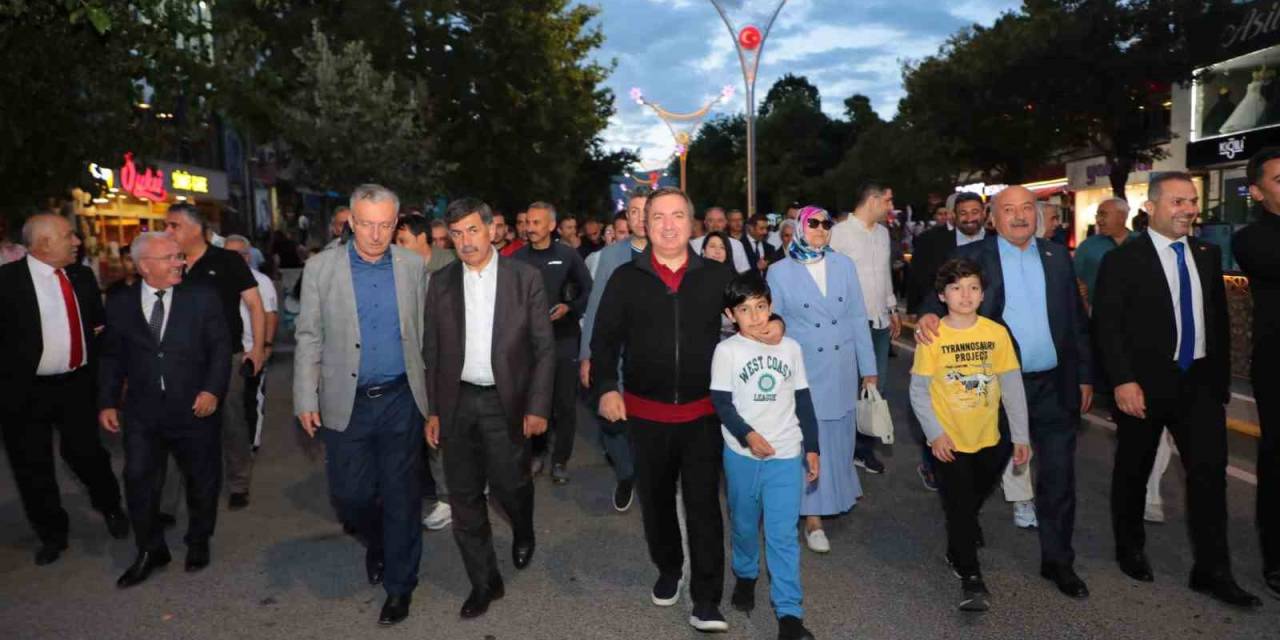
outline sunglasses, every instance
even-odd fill
[[[825,230],[831,230],[835,224],[832,220],[826,219],[820,220],[816,218],[810,218],[807,222],[808,229],[817,229],[821,227]]]

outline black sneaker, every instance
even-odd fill
[[[570,478],[565,464],[553,464],[551,468],[551,479],[554,484],[562,485],[568,483]]]
[[[875,456],[874,452],[869,452],[864,456],[854,456],[854,462],[855,466],[865,469],[869,473],[878,475],[883,473],[885,468],[882,462]]]
[[[917,464],[917,472],[925,488],[932,492],[938,491],[938,487],[934,473],[926,468],[924,464]]]
[[[712,604],[695,604],[689,620],[690,625],[696,629],[703,632],[723,632],[728,630],[728,624],[716,605]]]
[[[970,612],[983,612],[990,609],[990,595],[979,572],[961,578],[962,599],[958,606],[959,610]]]
[[[794,616],[782,616],[778,621],[779,627],[778,640],[814,640],[814,636],[803,625],[802,620]]]
[[[620,512],[626,512],[631,508],[634,497],[634,484],[633,480],[621,480],[616,483],[613,498],[613,506],[616,511]]]
[[[682,583],[682,576],[678,575],[672,576],[660,575],[653,588],[651,598],[655,605],[667,607],[675,605],[678,601],[680,587]]]
[[[244,492],[230,494],[228,504],[229,509],[234,510],[245,509],[249,504],[249,494],[245,492]]]
[[[754,592],[757,579],[737,578],[731,597],[731,606],[735,609],[749,614],[754,608],[755,604]]]
[[[962,576],[958,570],[957,570],[948,550],[944,555],[944,559],[948,567],[952,573],[956,578],[962,578]]]

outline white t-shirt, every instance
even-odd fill
[[[278,303],[276,289],[271,279],[258,270],[251,268],[251,272],[257,282],[259,293],[263,302],[264,313],[278,312]],[[246,353],[252,350],[254,340],[253,329],[247,305],[242,300],[239,308],[243,328],[242,339],[243,349]]]
[[[732,392],[734,407],[748,425],[766,439],[775,450],[775,459],[799,457],[803,450],[803,438],[796,412],[795,395],[798,390],[808,388],[801,347],[794,339],[785,336],[778,345],[768,345],[737,334],[718,344],[713,357],[710,390]],[[750,450],[743,447],[726,427],[721,428],[727,446],[739,455],[752,456]]]

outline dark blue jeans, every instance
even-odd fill
[[[389,596],[410,594],[417,585],[422,546],[422,443],[424,420],[417,408],[408,385],[402,385],[376,398],[369,398],[358,392],[346,431],[320,430],[327,452],[327,469],[331,492],[343,522],[352,526],[367,542],[372,553],[382,552],[385,565],[384,588]]]

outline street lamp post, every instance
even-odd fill
[[[756,213],[755,112],[755,83],[761,55],[769,32],[786,0],[710,0],[722,18],[733,40],[740,62],[744,79],[746,106],[747,168],[747,214],[748,218]],[[731,13],[747,20],[757,17],[766,18],[763,29],[749,22],[740,28]]]
[[[717,97],[711,100],[695,111],[687,113],[677,113],[666,110],[660,104],[647,100],[639,88],[632,88],[629,95],[637,104],[651,108],[667,126],[672,135],[676,145],[675,151],[680,161],[680,186],[682,191],[687,191],[687,162],[688,148],[692,141],[692,136],[701,122],[714,106],[731,98],[734,92],[733,87],[725,86]]]

